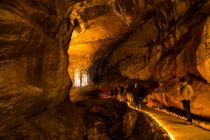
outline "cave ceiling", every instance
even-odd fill
[[[206,35],[209,34],[209,17],[209,1],[205,0],[181,1],[183,0],[150,0],[146,1],[140,0],[134,0],[130,1],[122,0],[111,0],[107,1],[103,0],[91,0],[76,3],[70,16],[71,23],[75,26],[69,48],[70,64],[69,70],[71,78],[74,79],[74,73],[75,69],[79,69],[81,71],[88,71],[91,81],[95,83],[102,81],[109,83],[110,81],[114,82],[117,76],[118,80],[133,79],[138,79],[144,81],[166,81],[175,77],[181,77],[190,74],[196,75],[202,77],[209,82],[210,80],[210,76],[206,70],[210,68],[209,63],[209,51],[203,51],[203,44],[208,43],[210,39],[206,39]]]
[[[70,79],[74,80],[74,75],[75,69],[87,72],[92,83],[100,83],[112,85],[130,79],[135,79],[143,81],[152,81],[162,83],[162,91],[155,89],[150,95],[151,101],[156,100],[160,104],[170,105],[177,108],[181,108],[181,102],[175,92],[178,84],[177,80],[181,77],[187,77],[195,92],[195,99],[192,103],[192,113],[208,118],[210,117],[210,44],[210,0],[85,0],[0,0],[0,117],[0,137],[5,136],[11,136],[11,139],[23,139],[29,134],[33,134],[30,138],[41,134],[40,139],[53,138],[54,133],[59,135],[74,134],[69,138],[70,140],[75,134],[79,136],[73,139],[81,139],[81,133],[84,125],[75,113],[74,105],[67,104],[70,108],[61,106],[65,101],[69,101],[69,92],[72,85]],[[69,69],[70,77],[69,76],[67,69]],[[55,106],[60,106],[56,110]],[[64,127],[68,131],[63,131]],[[167,99],[167,103],[163,102]],[[67,129],[70,125],[71,129]],[[68,49],[69,58],[67,54]]]

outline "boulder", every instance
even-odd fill
[[[126,135],[126,137],[128,137],[132,135],[133,133],[133,131],[135,127],[138,116],[138,113],[136,111],[132,111],[127,113],[123,116],[123,120],[122,133],[123,131]]]

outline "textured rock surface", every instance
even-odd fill
[[[53,107],[61,103],[67,98],[70,87],[70,82],[67,70],[68,64],[67,50],[73,27],[68,22],[67,16],[70,9],[68,6],[72,5],[72,1],[52,1],[46,0],[42,1],[24,0],[2,0],[0,3],[0,76],[0,136],[4,136],[7,131],[19,125],[28,118],[37,114],[45,109]]]
[[[68,140],[66,139],[75,140],[80,140],[84,139],[85,125],[84,125],[82,116],[84,115],[81,108],[76,107],[74,104],[67,103],[63,103],[55,107],[44,111],[30,117],[30,118],[26,119],[17,127],[10,129],[10,132],[4,137],[0,137],[2,139],[26,139],[35,140],[39,139],[42,140],[61,139]]]
[[[78,6],[76,9],[80,9],[76,14],[72,14],[71,21],[76,21],[78,27],[75,29],[69,51],[71,61],[70,64],[71,67],[70,72],[73,78],[74,70],[78,68],[82,71],[88,71],[89,69],[90,77],[94,82],[99,81],[108,76],[113,72],[118,73],[118,75],[129,77],[131,79],[166,81],[171,78],[183,76],[189,73],[202,76],[206,80],[208,81],[208,51],[206,51],[205,44],[208,46],[208,26],[209,20],[206,19],[209,15],[209,2],[205,0],[195,0],[190,2],[186,1],[171,1],[167,0],[163,1],[155,1],[151,0],[146,2],[142,1],[133,1],[126,3],[126,1],[121,0],[110,2],[102,1],[91,1],[79,5],[85,6],[85,10]],[[90,14],[92,11],[99,12],[99,13],[95,15]],[[100,10],[107,6],[109,10]],[[110,81],[114,79],[112,77]]]
[[[75,22],[79,27],[75,30],[69,50],[70,58],[74,59],[70,64],[70,73],[73,78],[74,70],[77,68],[82,71],[89,71],[89,75],[92,82],[104,84],[115,84],[130,79],[136,79],[144,81],[151,81],[159,83],[163,83],[165,89],[174,90],[167,83],[170,81],[177,81],[181,77],[188,77],[190,82],[198,84],[208,89],[210,80],[209,75],[210,71],[209,60],[209,28],[210,2],[207,0],[197,0],[187,1],[177,0],[173,1],[169,0],[150,0],[146,1],[140,0],[127,1],[121,0],[113,0],[112,2],[102,1],[89,1],[84,4],[86,8],[77,12],[78,22]],[[206,106],[204,110],[209,108],[209,104],[207,100],[210,96],[206,91],[198,91],[196,86],[194,85],[196,99],[193,106],[200,106],[201,102],[205,102]],[[177,96],[173,97],[170,91],[164,93],[171,99],[170,104],[180,108],[180,104],[176,106],[179,101]],[[71,16],[71,21],[74,21],[76,13]],[[161,96],[159,102],[166,102]],[[91,16],[92,11],[99,13]],[[204,113],[203,116],[209,116],[209,113]],[[201,114],[200,112],[194,111],[195,114]],[[81,9],[78,5],[76,9]],[[174,87],[178,83],[173,83]],[[196,76],[199,79],[195,80]]]
[[[123,130],[122,130],[126,135],[127,137],[132,135],[133,132],[135,127],[136,122],[138,117],[138,113],[135,111],[130,111],[132,112],[128,112],[125,116],[124,114],[123,124],[123,128],[122,126]]]
[[[151,106],[161,107],[165,106],[174,107],[181,109],[182,109],[181,99],[178,95],[179,91],[177,89],[178,86],[176,80],[170,80],[162,89],[160,88],[156,89],[152,94],[148,96],[148,101],[149,99],[148,105]],[[191,112],[196,115],[208,118],[210,118],[210,114],[209,113],[210,109],[209,108],[210,104],[209,100],[210,100],[209,92],[210,88],[210,85],[203,82],[199,80],[194,79],[191,84],[194,90],[194,96],[191,102]]]
[[[84,119],[85,125],[87,129],[87,135],[88,139],[92,140],[96,140],[100,139],[107,140],[111,139],[112,140],[119,140],[117,139],[124,140],[134,140],[139,139],[146,140],[150,139],[151,140],[168,140],[169,138],[168,134],[148,115],[144,113],[135,111],[136,110],[131,110],[127,105],[126,103],[120,102],[115,101],[117,100],[105,99],[100,99],[102,100],[95,99],[91,99],[93,100],[88,100],[79,102],[80,107],[84,107],[86,111],[85,114]]]
[[[201,38],[201,43],[198,48],[196,52],[197,66],[197,68],[199,72],[203,79],[205,79],[209,84],[210,82],[210,72],[209,74],[210,66],[210,50],[209,52],[210,44],[210,20],[209,16],[205,23],[204,24],[204,25]]]
[[[108,53],[112,52],[113,48],[117,43],[125,38],[128,32],[132,27],[134,22],[141,19],[144,14],[140,17],[136,16],[141,12],[144,13],[144,9],[141,9],[142,7],[141,3],[137,1],[131,1],[129,2],[125,0],[114,0],[110,1],[89,1],[88,3],[84,3],[78,4],[83,6],[86,10],[80,10],[75,15],[75,9],[72,13],[71,17],[71,21],[78,21],[78,24],[74,23],[74,25],[78,25],[73,33],[72,40],[70,44],[69,52],[70,58],[70,74],[73,79],[75,69],[79,69],[81,71],[87,71],[90,69],[92,69],[90,73],[89,73],[92,80],[98,80],[98,76],[102,74],[101,68],[103,68],[105,62],[100,62],[108,57]],[[77,5],[76,10],[82,8]],[[108,10],[101,10],[106,9]]]
[[[70,59],[69,73],[73,79],[76,68],[82,71],[88,71],[91,82],[99,84],[112,84],[121,82],[130,79],[134,79],[159,83],[163,83],[164,96],[160,95],[157,88],[151,96],[161,104],[170,105],[180,108],[180,103],[178,97],[174,96],[176,91],[176,85],[179,77],[187,76],[192,83],[195,93],[195,98],[192,104],[193,113],[203,116],[209,117],[209,100],[210,96],[208,92],[210,88],[209,43],[209,26],[210,2],[207,0],[193,0],[189,1],[177,0],[129,0],[99,0],[75,1],[67,0],[63,1],[57,0],[53,1],[49,0],[36,1],[32,0],[1,0],[0,5],[0,118],[0,136],[8,135],[9,130],[16,129],[13,135],[26,134],[28,131],[22,132],[20,129],[32,131],[39,135],[39,127],[46,129],[53,124],[47,124],[48,119],[57,125],[66,128],[63,123],[72,124],[66,120],[58,121],[59,117],[50,119],[49,116],[53,115],[53,108],[67,99],[70,86],[70,81],[67,71],[68,63],[67,52],[73,28],[71,24],[75,26],[69,51]],[[76,130],[71,135],[78,136]],[[38,128],[32,129],[34,127],[38,124]],[[47,130],[46,134],[48,138],[49,133]],[[59,129],[59,133],[64,130]],[[69,117],[68,113],[65,117]],[[52,129],[53,132],[57,131]]]

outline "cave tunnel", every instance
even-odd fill
[[[34,140],[143,140],[210,140],[210,18],[210,0],[64,0],[0,0],[0,140],[7,140],[25,139]]]

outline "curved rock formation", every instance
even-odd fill
[[[207,0],[192,0],[188,1],[178,0],[76,0],[55,1],[47,0],[1,0],[0,5],[0,121],[0,137],[11,135],[11,137],[20,136],[20,140],[29,133],[36,135],[41,135],[40,139],[52,139],[58,132],[66,138],[79,139],[82,137],[81,132],[84,126],[76,109],[72,109],[72,113],[75,114],[74,119],[78,122],[75,130],[69,129],[66,124],[74,123],[59,115],[54,118],[50,118],[50,116],[67,111],[69,107],[73,106],[63,102],[69,99],[68,95],[71,84],[67,71],[68,67],[68,63],[67,50],[70,56],[70,68],[69,66],[70,77],[74,80],[75,71],[88,74],[90,83],[105,85],[113,85],[122,82],[135,80],[159,83],[163,84],[162,85],[161,93],[157,87],[150,96],[152,100],[156,100],[160,104],[168,105],[181,108],[180,101],[176,95],[177,91],[176,86],[180,77],[188,77],[195,91],[195,98],[192,103],[193,113],[206,117],[210,117],[209,111],[210,103],[209,105],[210,96],[208,92],[210,88],[209,41],[209,28],[210,2]],[[50,131],[45,131],[46,135],[41,131],[50,127]],[[72,116],[68,112],[65,117]],[[65,106],[62,111],[57,105],[61,107]],[[76,137],[67,137],[71,135]],[[48,134],[53,131],[52,135]]]
[[[60,104],[66,99],[71,85],[67,70],[68,64],[67,50],[73,28],[68,18],[73,2],[69,0],[63,2],[59,1],[41,0],[43,1],[25,0],[17,0],[13,1],[7,0],[1,0],[0,5],[0,63],[0,136],[8,135],[8,131],[12,137],[11,129],[23,124],[23,122],[42,111]],[[57,124],[62,123],[62,121],[58,121]],[[26,128],[21,131],[25,131]]]
[[[209,90],[209,48],[209,24],[210,4],[208,0],[195,0],[191,1],[171,0],[156,0],[142,1],[144,0],[135,1],[135,0],[127,2],[123,0],[115,0],[110,6],[110,2],[102,1],[89,1],[84,4],[85,10],[78,12],[80,18],[78,24],[82,30],[74,30],[74,34],[71,42],[69,51],[70,57],[70,74],[73,79],[74,75],[74,70],[78,69],[81,71],[88,71],[90,76],[91,82],[103,84],[107,85],[111,83],[112,85],[116,83],[134,80],[148,81],[162,83],[167,90],[175,90],[171,87],[176,87],[179,77],[187,77],[192,82],[196,97],[196,101],[193,101],[193,106],[200,106],[201,102],[205,102],[207,106],[210,95],[205,91],[198,91],[197,85],[202,85]],[[174,99],[171,92],[167,91],[166,95],[170,100],[169,104],[180,108],[180,101],[176,95]],[[203,114],[199,112],[207,112],[209,106],[202,110],[192,111],[196,114],[202,114],[202,116],[209,117],[208,113]],[[163,97],[152,96],[162,104]],[[91,15],[92,11],[99,11],[99,15]],[[101,10],[105,6],[107,10]],[[170,81],[176,81],[169,85]],[[175,104],[179,102],[178,106]]]

